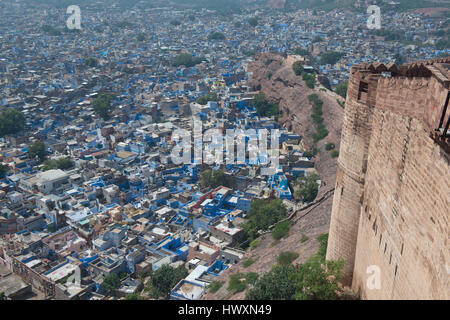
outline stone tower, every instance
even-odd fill
[[[344,259],[345,284],[349,285],[365,299],[449,299],[449,221],[450,203],[449,132],[450,114],[449,99],[450,59],[446,58],[399,66],[376,63],[354,66],[351,71],[346,102],[336,185],[333,204],[327,253],[327,260]],[[379,271],[380,287],[376,288],[366,285],[372,267]]]

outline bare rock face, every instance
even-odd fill
[[[286,0],[269,0],[267,6],[274,9],[281,9],[285,8],[286,4]]]

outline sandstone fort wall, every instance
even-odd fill
[[[346,103],[335,193],[334,197],[327,254],[327,259],[344,259],[345,282],[364,299],[449,299],[449,247],[450,175],[448,145],[448,136],[440,136],[438,129],[442,118],[445,124],[450,114],[450,107],[444,108],[449,95],[449,82],[444,72],[432,63],[404,67],[400,70],[392,65],[388,67],[379,64],[357,66],[352,69]],[[381,286],[378,290],[367,286],[367,281],[371,274],[366,271],[369,266],[379,266]],[[390,68],[391,76],[382,75]]]

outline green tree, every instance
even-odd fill
[[[330,153],[332,158],[337,158],[339,155],[339,151],[335,150],[334,150]]]
[[[6,173],[6,169],[3,165],[3,164],[0,163],[0,178],[3,178],[4,177]]]
[[[0,137],[4,137],[5,135],[14,134],[19,132],[23,130],[25,126],[25,116],[20,112],[15,109],[10,108],[3,110],[0,114]]]
[[[257,26],[259,22],[258,19],[259,18],[253,17],[249,19],[248,22],[250,26],[255,27]]]
[[[213,171],[209,169],[204,171],[201,174],[201,184],[203,187],[216,188],[220,186],[229,186],[229,182],[227,176],[226,176],[224,171],[220,169]]]
[[[305,71],[304,70],[302,63],[300,61],[296,61],[293,65],[292,67],[295,74],[298,76],[303,75],[301,74]]]
[[[348,85],[348,81],[341,81],[337,86],[335,90],[336,93],[345,99],[347,94]]]
[[[195,57],[190,54],[186,53],[182,53],[178,55],[173,59],[172,64],[174,67],[183,66],[188,67],[186,68],[192,67],[200,63],[206,59],[199,57]]]
[[[319,36],[315,36],[312,41],[313,43],[317,43],[323,41],[323,39]]]
[[[52,160],[46,160],[42,169],[43,171],[47,171],[53,169],[57,169],[66,170],[70,169],[74,167],[74,162],[69,158],[60,158],[62,159]]]
[[[175,268],[172,267],[167,264],[165,264],[151,275],[150,286],[150,294],[153,298],[157,299],[162,297],[167,298],[171,290],[179,281],[183,279],[188,275],[188,271],[182,266]]]
[[[277,262],[281,265],[287,265],[291,264],[294,260],[298,258],[299,254],[295,252],[291,251],[280,252],[278,259],[277,257]]]
[[[225,281],[212,281],[208,287],[208,291],[211,293],[215,293],[223,286],[224,282]]]
[[[211,40],[225,40],[226,38],[224,34],[220,32],[216,32],[209,34],[208,39]]]
[[[49,35],[52,36],[57,36],[61,35],[61,31],[49,25],[43,25],[41,29]]]
[[[322,261],[319,256],[314,256],[302,265],[298,265],[296,287],[296,299],[301,300],[334,300],[338,299],[339,295],[342,291],[338,284],[342,281],[343,275],[342,271],[343,265],[343,260],[337,261]]]
[[[271,271],[266,273],[256,281],[255,286],[246,293],[246,300],[294,300],[296,291],[295,285],[296,275],[295,267],[291,265],[287,265],[285,266],[275,266]]]
[[[119,276],[115,273],[108,274],[110,275],[105,276],[101,285],[107,294],[109,295],[113,293],[115,289],[119,288],[121,283]]]
[[[335,144],[330,142],[331,143],[327,143],[325,147],[326,150],[329,151],[335,149]]]
[[[37,156],[41,162],[45,160],[46,156],[46,147],[43,141],[37,141],[28,146],[28,153],[30,157],[30,158],[34,159]]]
[[[234,293],[240,292],[244,291],[247,287],[246,282],[241,280],[244,278],[244,275],[240,273],[236,274],[234,274],[230,276],[227,290]]]
[[[196,102],[202,105],[206,105],[209,101],[215,101],[215,102],[219,101],[219,99],[216,92],[209,92],[207,95],[199,97]]]
[[[265,231],[271,226],[275,224],[281,220],[286,217],[286,208],[280,199],[267,200],[261,199],[257,199],[252,202],[249,214],[248,215],[248,220],[243,226],[244,231],[246,235],[247,240],[250,242],[257,238],[259,235],[258,231]]]
[[[333,65],[337,63],[345,54],[340,52],[330,51],[332,52],[327,52],[323,54],[322,55],[319,62],[320,65],[324,65],[329,64]]]
[[[267,116],[267,117],[280,115],[279,114],[279,108],[278,104],[272,103],[266,100],[264,93],[260,93],[256,95],[255,94],[253,102],[254,106],[256,109],[258,116],[263,116],[261,117]]]
[[[316,197],[318,193],[319,185],[316,181],[320,179],[319,178],[316,174],[311,174],[311,175],[300,177],[295,181],[295,185],[300,185],[300,187],[296,192],[296,196],[300,198],[303,202],[309,202],[313,201]]]
[[[248,291],[246,297],[247,300],[287,300],[298,299],[303,300],[310,299],[323,300],[337,299],[341,298],[342,290],[339,285],[343,277],[343,260],[335,261],[326,261],[325,257],[327,245],[328,235],[324,234],[317,238],[320,244],[318,252],[309,258],[304,264],[300,264],[295,267],[289,263],[284,265],[277,265],[270,271],[261,276],[256,282],[253,288]]]
[[[98,63],[98,62],[95,58],[91,57],[89,57],[85,59],[85,65],[89,67],[96,67]]]
[[[304,56],[308,56],[309,54],[308,50],[307,50],[303,48],[299,47],[295,49],[294,52],[297,55]]]
[[[104,93],[97,95],[97,97],[93,102],[94,111],[101,117],[105,120],[107,120],[110,118],[111,106],[111,101],[113,100],[113,96],[108,94],[102,94]]]
[[[254,272],[248,272],[245,277],[247,285],[248,284],[254,285],[258,279],[259,277],[258,273]]]
[[[134,293],[135,294],[127,294],[125,298],[125,300],[144,300],[146,299],[138,294]]]
[[[305,82],[305,83],[309,88],[314,89],[316,81],[316,76],[313,72],[313,74],[306,73],[308,72],[303,72],[302,74],[302,78]]]
[[[291,221],[287,220],[277,224],[274,228],[272,232],[272,237],[276,240],[278,240],[284,237],[288,236],[291,225]]]
[[[139,42],[143,42],[146,38],[144,34],[139,34],[137,37],[137,41]]]

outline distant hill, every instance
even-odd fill
[[[278,9],[313,9],[329,11],[335,9],[357,9],[357,3],[361,3],[360,11],[366,8],[365,1],[351,0],[104,0],[100,1],[84,0],[77,0],[76,4],[81,6],[88,5],[98,5],[102,3],[109,6],[115,4],[125,9],[131,8],[137,6],[150,7],[162,5],[165,6],[173,6],[182,9],[187,8],[215,10],[224,13],[234,13],[246,8],[250,8],[256,6],[263,6]],[[450,0],[373,0],[372,2],[382,7],[403,11],[416,9],[441,7],[450,9]],[[18,0],[16,1],[37,5],[50,5],[61,8],[66,7],[73,4],[74,0]],[[394,6],[392,2],[399,3]]]
[[[425,8],[433,8],[437,7],[450,8],[450,0],[393,0],[395,1],[387,0],[374,0],[372,4],[376,4],[383,8],[395,8],[398,10],[402,11]],[[300,9],[316,9],[323,10],[327,11],[340,8],[356,8],[355,4],[359,2],[362,4],[362,8],[366,7],[365,6],[364,1],[350,0],[288,0],[288,4],[295,6]],[[392,1],[398,4],[396,5],[391,5]]]

